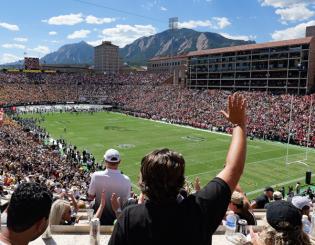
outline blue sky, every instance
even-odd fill
[[[2,0],[0,11],[0,64],[14,61],[23,57],[26,52],[28,56],[41,57],[48,53],[56,50],[64,44],[78,42],[83,40],[93,45],[97,45],[103,40],[109,40],[122,47],[140,37],[154,34],[166,30],[168,26],[168,18],[175,16],[179,18],[179,26],[194,29],[198,31],[206,31],[219,33],[227,37],[237,39],[253,40],[260,42],[289,39],[303,37],[306,25],[315,25],[315,0],[171,0],[151,0],[147,1],[141,0],[126,1],[118,0],[35,0]]]

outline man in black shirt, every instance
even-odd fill
[[[203,188],[194,194],[184,199],[178,198],[178,194],[184,183],[184,170],[185,162],[183,156],[167,149],[157,150],[145,156],[142,160],[141,164],[140,187],[143,194],[145,194],[148,200],[143,204],[130,206],[124,210],[116,223],[109,245],[127,245],[131,244],[140,245],[167,245],[182,244],[180,245],[192,244],[196,245],[211,244],[212,235],[220,224],[225,214],[231,197],[231,193],[235,188],[243,171],[246,155],[246,102],[242,95],[235,94],[229,97],[228,104],[228,113],[223,112],[224,116],[232,123],[236,125],[233,131],[232,141],[227,155],[225,168],[211,181]]]
[[[274,189],[271,187],[266,187],[263,194],[259,196],[255,199],[251,205],[251,208],[254,209],[264,209],[266,204],[268,204],[273,198]]]

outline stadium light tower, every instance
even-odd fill
[[[171,17],[173,18],[169,18],[169,28],[171,31],[172,36],[171,47],[170,53],[171,63],[170,61],[171,65],[169,67],[169,71],[171,71],[174,65],[173,58],[173,43],[174,31],[178,29],[178,17]],[[175,83],[175,69],[173,69],[174,76],[173,77],[173,83]]]
[[[172,38],[174,37],[174,31],[178,29],[178,17],[171,17],[173,18],[169,18],[169,29],[170,29],[172,34]],[[170,55],[172,59],[173,53],[173,41],[172,39],[171,45],[171,55]]]
[[[169,18],[169,29],[173,30],[178,29],[178,17],[171,17],[173,18]]]

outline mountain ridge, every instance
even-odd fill
[[[202,50],[206,49],[217,48],[256,43],[255,41],[249,41],[229,39],[217,33],[207,32],[201,32],[185,28],[182,29],[168,30],[146,37],[146,36],[139,38],[124,47],[119,49],[119,53],[122,59],[130,65],[146,65],[148,60],[156,56],[163,56],[180,55],[185,54],[191,51]],[[40,59],[40,63],[45,64],[80,64],[93,65],[94,61],[94,47],[83,41],[82,42],[63,45],[57,50],[44,56]],[[23,64],[23,61],[18,61],[4,65],[19,65]]]
[[[234,40],[226,38],[219,34],[210,32],[199,32],[191,29],[181,28],[183,29],[167,30],[157,34],[146,37],[142,37],[136,40],[132,43],[120,49],[120,54],[124,59],[124,61],[133,64],[142,65],[142,62],[150,59],[156,56],[161,56],[180,55],[192,51],[224,47],[257,43],[254,41]]]

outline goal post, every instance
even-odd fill
[[[285,164],[287,165],[294,164],[301,164],[307,166],[310,170],[310,166],[308,163],[309,159],[310,147],[311,141],[310,143],[311,128],[311,124],[313,113],[313,97],[311,94],[311,99],[310,103],[309,112],[307,118],[308,122],[307,123],[308,127],[305,139],[306,141],[305,149],[304,150],[304,154],[303,152],[299,154],[289,154],[290,144],[290,139],[291,141],[293,135],[292,130],[292,117],[294,106],[294,97],[293,95],[291,96],[290,111],[288,127],[288,138],[286,146]]]

